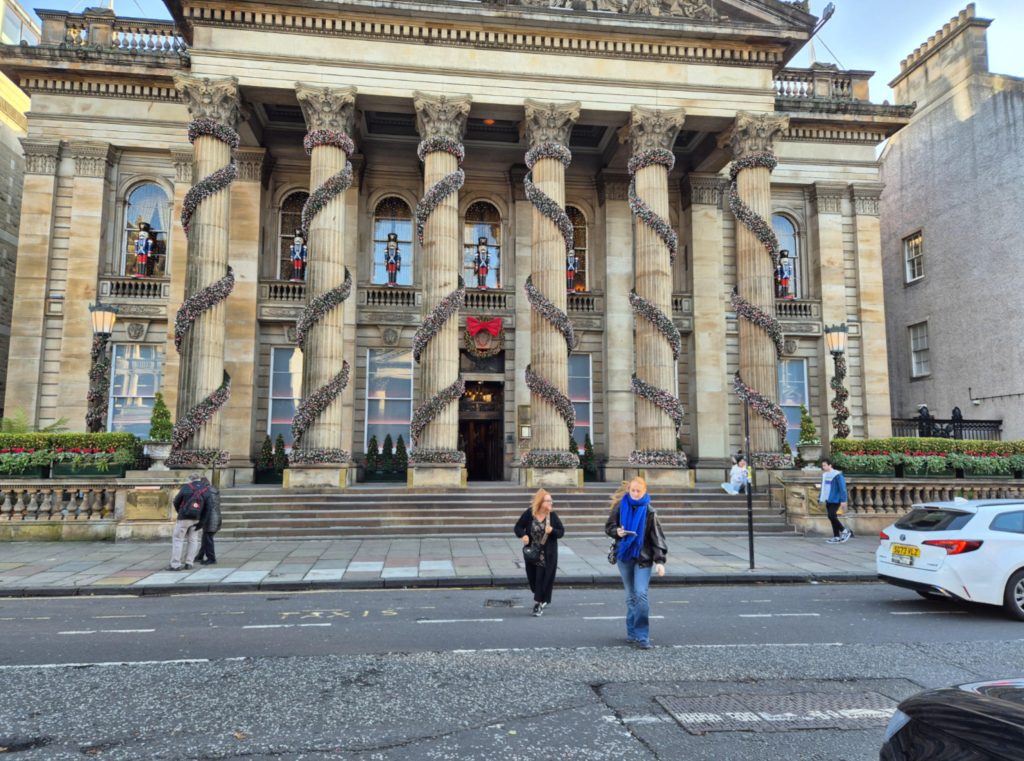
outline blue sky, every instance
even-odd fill
[[[871,83],[872,99],[877,102],[892,97],[887,84],[899,71],[899,62],[966,6],[966,0],[835,0],[836,13],[823,29],[814,47],[817,61],[840,63],[842,68],[872,70],[877,72]],[[977,16],[995,19],[989,30],[990,71],[1024,77],[1024,47],[1019,42],[1024,39],[1024,0],[976,0]],[[160,0],[114,0],[117,15],[154,18],[170,18]],[[69,0],[29,0],[32,8],[75,9],[79,11],[86,5],[101,5],[99,1]],[[806,47],[791,65],[806,66],[811,58]],[[829,0],[811,0],[811,11],[819,16]]]

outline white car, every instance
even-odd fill
[[[906,515],[880,533],[880,544],[876,553],[876,567],[880,580],[914,590],[924,597],[943,597],[1003,606],[1009,615],[1024,621],[1024,499],[1003,499],[999,500],[963,500],[917,505]]]

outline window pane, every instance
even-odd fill
[[[145,183],[136,187],[128,194],[125,216],[125,243],[122,274],[136,276],[150,276],[161,277],[167,274],[166,252],[171,211],[168,196],[160,186],[154,183]],[[149,245],[144,244],[140,231],[146,231]],[[139,254],[146,254],[146,261],[140,261]]]
[[[1017,511],[1002,514],[997,516],[992,522],[990,526],[990,530],[997,531],[1019,533],[1024,533],[1024,512]]]
[[[118,344],[113,347],[111,396],[116,397],[152,397],[160,387],[163,355],[161,347],[137,344]]]
[[[389,282],[386,259],[388,239],[389,234],[393,234],[396,238],[399,259],[396,265],[394,285],[412,286],[413,264],[413,230],[412,213],[407,203],[400,198],[388,197],[378,203],[374,216],[373,249],[373,270],[371,276],[371,283],[382,284]]]
[[[298,275],[292,271],[292,264],[290,251],[295,235],[301,228],[301,211],[309,196],[304,190],[288,195],[282,203],[279,218],[279,256],[277,278],[288,279]]]
[[[131,433],[143,439],[149,438],[150,422],[154,398],[133,398],[123,397],[112,399],[110,404],[111,416],[109,430],[113,432]]]
[[[806,360],[798,359],[788,359],[778,362],[778,373],[779,400],[787,422],[787,431],[786,438],[794,452],[799,439],[800,421],[801,417],[800,406],[809,404],[806,373]]]
[[[370,350],[368,360],[367,395],[368,399],[390,399],[395,398],[412,399],[412,361],[411,352],[404,350]]]
[[[467,209],[464,226],[464,277],[468,287],[480,287],[481,283],[488,288],[499,288],[501,281],[501,216],[492,204],[481,201],[473,204]],[[476,260],[480,245],[486,246],[486,259],[481,255],[487,265],[487,273],[485,278],[479,278]],[[479,242],[481,238],[485,239],[483,243]]]
[[[566,210],[573,227],[574,249],[576,271],[570,286],[567,273],[567,289],[575,291],[584,291],[587,287],[587,252],[588,248],[586,218],[578,208],[569,205]]]
[[[776,298],[799,298],[800,294],[798,279],[799,269],[798,265],[800,252],[798,231],[794,222],[784,214],[773,214],[772,219],[772,225],[778,239],[780,250],[788,251],[788,257],[780,261],[780,266],[775,272]]]

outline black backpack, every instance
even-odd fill
[[[207,491],[208,487],[204,487],[196,492],[193,486],[193,492],[186,499],[179,511],[178,517],[182,520],[199,520],[202,514],[203,502],[203,494]]]
[[[222,522],[220,499],[220,493],[218,489],[213,486],[209,487],[209,494],[207,498],[207,511],[206,524],[204,528],[205,533],[214,534],[220,530]]]

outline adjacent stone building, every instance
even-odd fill
[[[752,401],[752,449],[769,465],[781,450],[780,430],[794,442],[800,404],[807,404],[827,440],[832,362],[823,340],[824,325],[848,324],[849,403],[853,436],[885,436],[890,430],[880,239],[878,145],[908,122],[911,108],[870,103],[867,72],[786,68],[817,23],[804,3],[752,0],[575,3],[565,8],[525,0],[503,4],[438,0],[228,2],[167,0],[174,23],[121,18],[94,8],[82,14],[42,11],[44,37],[38,46],[3,48],[0,66],[32,99],[17,284],[20,305],[12,342],[18,358],[6,399],[43,423],[62,415],[85,421],[91,334],[87,305],[97,299],[121,307],[113,342],[108,428],[146,433],[153,393],[161,389],[177,412],[176,460],[181,466],[220,457],[244,481],[264,436],[301,437],[293,452],[292,485],[338,485],[350,479],[370,437],[411,443],[412,485],[457,485],[463,478],[575,484],[576,452],[589,436],[609,478],[642,469],[655,481],[717,480],[742,442],[742,408],[733,383]],[[730,167],[735,167],[738,206],[730,205]],[[788,258],[773,257],[772,229]]]
[[[891,83],[898,101],[918,104],[910,125],[891,138],[883,153],[882,227],[893,417],[913,417],[922,403],[937,417],[948,417],[955,406],[968,418],[1003,421],[1003,438],[1024,439],[1024,357],[1018,347],[1024,319],[1019,283],[1024,276],[1023,188],[1019,179],[1024,168],[1024,79],[989,73],[986,31],[992,20],[977,18],[972,3],[902,62],[899,76]]]

